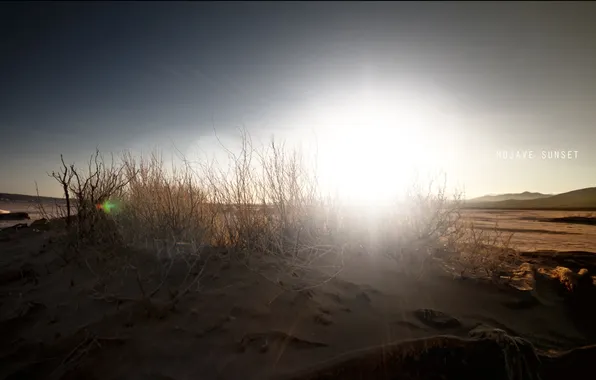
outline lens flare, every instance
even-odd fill
[[[106,213],[109,214],[116,210],[117,208],[117,204],[109,200],[107,200],[101,204],[97,204],[96,206],[98,210],[102,210]]]

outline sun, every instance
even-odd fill
[[[324,131],[320,136],[320,173],[330,186],[336,189],[341,197],[352,202],[369,205],[377,205],[392,201],[397,196],[406,192],[414,174],[428,166],[432,156],[425,144],[424,132],[428,130],[428,120],[423,119],[426,115],[423,110],[409,105],[385,104],[381,101],[361,101],[350,106],[329,110],[327,116],[329,120]]]

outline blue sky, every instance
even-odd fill
[[[214,146],[213,132],[232,142],[243,125],[255,136],[265,138],[273,134],[297,140],[331,127],[329,136],[341,136],[347,120],[345,116],[371,96],[389,112],[412,113],[418,104],[425,116],[432,114],[427,128],[418,130],[418,146],[408,140],[414,129],[400,124],[390,136],[405,142],[399,149],[409,148],[400,161],[433,155],[436,161],[447,166],[448,177],[471,195],[523,191],[559,192],[595,185],[596,99],[596,3],[459,3],[223,2],[88,2],[19,3],[3,2],[0,11],[0,191],[32,194],[36,179],[43,194],[56,195],[60,190],[44,174],[56,168],[61,152],[68,161],[83,161],[98,145],[102,151],[148,150],[157,145],[168,150],[173,142],[182,151],[191,153],[196,144],[208,149]],[[501,160],[496,152],[506,150],[578,150],[578,158],[570,160]],[[349,148],[365,154],[375,142],[376,130],[365,125],[351,132],[364,137],[359,147],[357,137]]]

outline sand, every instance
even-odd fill
[[[534,298],[534,293],[477,281],[458,279],[436,270],[419,275],[407,275],[408,270],[383,257],[367,255],[346,256],[345,270],[331,281],[304,292],[283,291],[280,287],[232,259],[225,251],[207,247],[202,250],[203,260],[191,272],[185,262],[175,261],[163,282],[163,271],[171,263],[145,250],[102,248],[83,248],[77,253],[67,255],[62,243],[52,231],[40,232],[27,229],[5,234],[6,238],[0,241],[0,337],[0,377],[8,379],[264,379],[291,378],[322,362],[368,347],[387,347],[398,342],[441,336],[469,339],[469,332],[480,326],[499,328],[508,334],[526,339],[542,352],[567,350],[594,343],[596,336],[590,326],[577,319],[563,302],[542,303]],[[537,256],[528,259],[549,264],[547,258]],[[266,277],[274,278],[276,273],[265,273]]]

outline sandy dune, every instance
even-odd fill
[[[348,257],[345,270],[332,281],[304,292],[285,292],[262,276],[233,261],[225,254],[207,250],[204,254],[212,253],[198,284],[188,287],[179,285],[189,276],[188,266],[181,262],[172,266],[165,287],[156,268],[163,268],[154,256],[144,252],[111,251],[117,259],[102,261],[93,249],[80,253],[78,257],[65,257],[63,248],[50,233],[21,230],[0,241],[0,279],[1,315],[0,374],[2,378],[87,379],[263,379],[302,373],[307,368],[342,354],[367,347],[386,346],[401,341],[443,335],[465,337],[478,326],[490,326],[528,340],[540,350],[565,350],[595,342],[596,335],[590,325],[576,319],[562,303],[542,304],[529,292],[453,278],[438,272],[427,273],[420,277],[406,276],[395,263],[384,258],[364,255]],[[156,288],[150,302],[144,298]],[[129,265],[120,265],[125,257]]]

